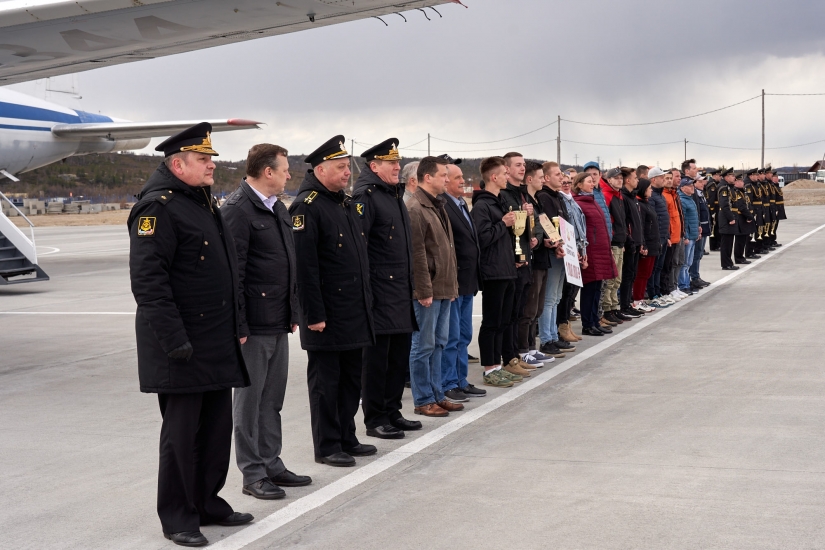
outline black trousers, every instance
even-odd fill
[[[671,293],[675,288],[669,275],[672,271],[673,265],[674,245],[669,245],[664,252],[664,259],[659,283],[660,289],[662,295]]]
[[[481,365],[487,367],[501,364],[503,355],[502,348],[504,333],[512,328],[507,316],[513,309],[515,286],[515,279],[506,279],[504,280],[485,280],[482,296],[482,320],[478,336],[478,341]]]
[[[639,247],[634,244],[625,246],[622,270],[622,280],[619,291],[620,305],[620,309],[624,310],[631,307],[633,300],[633,287],[638,269],[639,253]]]
[[[751,234],[736,234],[734,241],[734,257],[735,261],[741,261],[745,259],[745,253],[747,245],[750,240]]]
[[[583,328],[589,328],[598,327],[599,319],[598,311],[601,293],[602,281],[592,281],[583,286],[581,291],[580,308]]]
[[[724,236],[719,233],[719,229],[717,225],[718,213],[711,213],[711,235],[709,238],[709,246],[711,251],[721,250],[721,241]]]
[[[361,380],[362,396],[362,406],[366,428],[374,428],[385,425],[401,417],[402,400],[405,381],[405,372],[409,373],[409,361],[411,345],[411,333],[376,336],[376,345],[363,348],[363,370]]]
[[[732,254],[734,245],[735,235],[731,234],[723,234],[719,236],[721,268],[733,266]]]
[[[361,390],[362,356],[362,347],[353,350],[339,351],[308,351],[307,375],[313,440],[316,457],[324,457],[353,448],[359,444],[355,431],[354,417],[358,409]]]
[[[557,307],[557,325],[568,323],[571,310],[575,302],[575,298],[579,287],[565,281],[563,285],[562,297]]]
[[[233,513],[232,507],[217,495],[225,484],[230,461],[230,450],[233,425],[231,389],[187,394],[159,394],[158,398],[162,419],[160,438],[157,509],[164,533],[171,534],[186,531],[200,531],[200,526],[224,519]]]
[[[756,233],[749,235],[749,239],[746,243],[746,252],[745,256],[750,257],[760,252],[763,246],[761,239],[756,239]]]
[[[531,272],[529,266],[518,268],[515,283],[514,298],[511,311],[504,313],[505,317],[509,317],[509,329],[505,330],[502,340],[502,354],[506,363],[515,358],[520,357],[518,349],[519,317],[527,301],[531,283]]]

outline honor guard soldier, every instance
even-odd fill
[[[412,249],[409,216],[404,201],[404,185],[399,183],[400,161],[397,138],[390,138],[361,153],[367,164],[354,185],[353,200],[367,240],[376,343],[363,349],[362,399],[365,425],[369,436],[385,439],[400,439],[404,437],[404,430],[418,430],[423,426],[420,422],[407,420],[400,414],[405,383],[405,373],[409,373],[409,364],[412,332],[417,329],[413,308]]]
[[[761,189],[758,184],[758,169],[751,169],[746,172],[744,180],[744,191],[746,194],[753,217],[753,230],[746,246],[745,258],[757,259],[762,257],[756,253],[761,247],[761,236],[763,228],[763,215]]]
[[[773,245],[774,235],[774,230],[776,219],[776,196],[771,182],[772,174],[772,168],[768,167],[760,171],[760,184],[763,196],[763,206],[765,221],[765,225],[762,242],[763,246],[762,250],[765,254],[776,249]]]
[[[718,251],[720,248],[720,241],[718,228],[716,224],[719,209],[718,196],[718,189],[722,182],[721,169],[713,169],[706,172],[710,177],[705,187],[704,192],[711,218],[710,221],[709,246],[711,251]]]
[[[299,193],[289,209],[296,253],[301,342],[308,355],[307,372],[312,430],[316,462],[336,466],[355,466],[354,456],[366,456],[377,453],[376,447],[359,443],[355,433],[354,417],[358,409],[361,387],[363,347],[375,345],[366,237],[356,205],[343,191],[350,176],[350,154],[344,149],[344,136],[339,135],[332,138],[305,158],[311,167],[299,189]]]
[[[779,221],[787,219],[785,210],[783,190],[779,185],[779,176],[776,172],[772,172],[771,176],[771,181],[773,186],[773,190],[775,194],[776,218],[773,233],[773,237],[772,242],[773,246],[778,247],[782,246],[782,244],[777,242],[777,230]]]
[[[157,509],[165,537],[182,546],[203,546],[209,541],[199,532],[201,524],[241,525],[254,519],[250,514],[236,513],[218,494],[224,485],[229,466],[232,429],[232,388],[250,386],[239,340],[238,281],[235,249],[209,188],[213,183],[214,155],[210,138],[211,125],[203,122],[167,139],[155,149],[165,154],[165,160],[149,178],[128,218],[131,288],[138,306],[135,319],[140,391],[157,394],[163,420],[161,428]]]
[[[751,200],[746,188],[745,178],[745,174],[740,172],[736,175],[732,192],[731,197],[732,204],[737,216],[737,231],[734,241],[734,260],[736,264],[750,264],[751,262],[746,258],[747,248],[757,228],[755,215]]]
[[[718,237],[721,264],[722,270],[738,270],[732,259],[735,237],[738,232],[738,209],[736,205],[737,190],[734,184],[736,178],[731,167],[719,173],[723,180],[717,188],[718,205],[715,230]]]

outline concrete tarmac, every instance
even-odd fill
[[[825,389],[820,332],[825,316],[825,296],[821,291],[825,229],[789,248],[768,255],[764,261],[720,288],[706,290],[666,316],[368,479],[255,540],[246,548],[653,548],[825,548]],[[36,233],[42,264],[52,281],[0,289],[0,548],[172,548],[162,536],[155,510],[159,413],[156,397],[138,392],[133,324],[134,305],[128,281],[128,239],[124,227],[43,228]],[[287,490],[285,501],[259,501],[241,494],[241,477],[233,459],[223,496],[239,511],[253,512],[257,521],[359,470],[331,468],[313,463],[304,356],[297,336],[291,336],[290,376],[284,412],[284,460],[289,470],[313,476],[313,486]],[[488,396],[446,419],[423,419],[425,429],[397,442],[366,438],[361,418],[356,419],[361,440],[379,446],[379,456],[357,460],[363,466],[510,391],[488,388]],[[793,207],[780,227],[780,242],[787,243],[825,223],[825,207]],[[204,527],[208,539],[234,549],[244,528]],[[710,282],[723,278],[717,252],[703,259],[702,276]],[[574,356],[633,327],[634,320],[604,338],[585,337]],[[481,387],[480,367],[471,365],[471,382]],[[404,413],[413,419],[411,397],[405,392]],[[534,378],[553,376],[554,368],[544,368]],[[570,358],[553,363],[557,372]]]

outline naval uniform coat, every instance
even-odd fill
[[[367,246],[364,229],[354,203],[344,192],[332,193],[324,187],[312,172],[308,172],[299,189],[299,193],[289,209],[295,246],[298,276],[298,298],[301,310],[300,325],[302,348],[309,351],[337,351],[352,350],[375,344]],[[327,324],[322,332],[309,330],[307,326],[323,322]]]
[[[409,215],[404,202],[404,188],[402,184],[390,185],[381,180],[371,169],[365,168],[354,185],[353,201],[356,211],[360,217],[368,246],[370,286],[372,292],[375,335],[403,334],[411,333],[418,329],[414,315],[413,298],[412,246]]]
[[[174,176],[162,163],[138,195],[138,203],[132,208],[127,222],[130,239],[130,270],[131,288],[137,304],[135,320],[140,391],[150,393],[197,393],[250,385],[239,342],[238,278],[233,240],[224,226],[219,210],[207,187],[190,187]],[[167,354],[188,341],[192,344],[193,354],[189,361],[170,359]]]

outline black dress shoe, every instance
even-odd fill
[[[405,435],[403,431],[391,425],[384,425],[373,428],[367,428],[366,435],[369,436],[384,439],[402,439]]]
[[[286,494],[281,488],[271,482],[269,478],[265,478],[248,485],[245,485],[242,489],[243,494],[252,496],[259,499],[266,500],[272,500],[284,498]]]
[[[734,265],[732,265],[730,266],[722,267],[723,270],[737,270],[740,268]]]
[[[469,354],[468,355],[468,363],[479,363],[480,361],[478,357],[475,357]]]
[[[735,263],[738,264],[750,264],[753,262],[749,262],[751,261],[744,259],[746,260],[736,260]]]
[[[367,444],[363,444],[359,443],[356,447],[349,449],[345,449],[344,452],[352,456],[368,456],[373,455],[377,453],[377,447]]]
[[[222,520],[214,522],[217,524],[224,526],[236,526],[245,524],[251,522],[254,518],[251,514],[247,513],[233,512],[232,514]]]
[[[299,487],[308,485],[312,483],[311,477],[302,475],[298,475],[288,470],[286,470],[279,475],[269,478],[272,483],[279,486],[290,487]]]
[[[191,547],[198,547],[207,545],[208,541],[202,533],[198,531],[193,531],[191,532],[183,532],[168,534],[164,532],[164,537],[172,541],[177,545]]]
[[[344,452],[340,452],[324,457],[315,457],[315,462],[318,463],[338,467],[351,467],[356,465],[355,459],[350,455]]]
[[[604,333],[595,327],[584,327],[582,330],[582,334],[586,335],[595,336],[604,336],[605,333]]]
[[[752,254],[750,255],[746,255],[746,258],[751,259],[760,259],[761,257],[760,255],[756,254]]]
[[[390,420],[391,425],[400,430],[407,431],[413,431],[422,429],[422,423],[419,421],[413,421],[406,419],[402,417],[398,417],[400,418]]]
[[[599,326],[595,329],[605,334],[610,334],[613,332],[611,328],[607,327]]]

